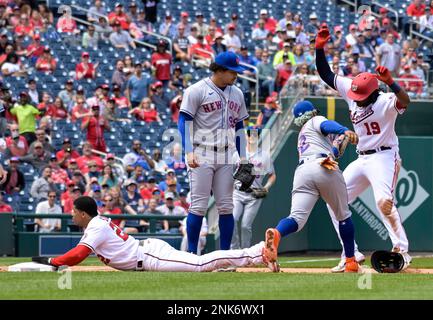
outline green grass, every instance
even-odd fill
[[[350,274],[306,274],[218,273],[163,273],[155,272],[151,273],[117,272],[84,272],[72,274],[72,290],[59,290],[57,284],[60,275],[55,273],[5,273],[0,276],[0,299],[157,299],[205,299],[235,299],[275,299],[427,299],[433,299],[433,275],[398,274],[372,275],[371,282],[373,287],[369,290],[359,290],[357,284],[361,276]]]
[[[177,300],[196,299],[212,300],[227,299],[231,300],[270,299],[276,300],[287,299],[433,299],[433,275],[413,274],[376,274],[372,275],[340,274],[236,273],[187,273],[135,272],[72,272],[72,290],[60,290],[57,286],[62,273],[13,273],[1,272],[0,277],[0,299],[153,299],[173,299]],[[290,261],[314,259],[330,259],[322,256],[320,257],[299,257],[281,258],[282,267],[332,267],[339,260],[302,263],[290,263]],[[415,258],[413,266],[419,268],[433,267],[433,258]],[[0,265],[8,265],[29,260],[28,258],[0,258]],[[358,283],[371,277],[371,289],[362,290],[358,288]],[[95,257],[85,260],[85,265],[102,265]]]

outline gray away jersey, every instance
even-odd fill
[[[302,128],[298,136],[298,148],[299,158],[307,157],[318,154],[332,154],[333,141],[337,136],[334,134],[330,134],[326,136],[321,132],[320,126],[322,122],[327,121],[326,117],[320,116],[315,116],[307,121]]]
[[[228,145],[231,147],[235,147],[235,129],[236,123],[249,117],[246,107],[242,91],[234,85],[226,87],[224,91],[219,88],[212,82],[210,78],[205,78],[187,88],[184,93],[181,106],[180,111],[187,113],[193,117],[193,128],[194,136],[191,140],[193,144],[199,144],[203,146],[224,146]],[[206,137],[205,141],[202,137]]]

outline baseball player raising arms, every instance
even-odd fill
[[[395,204],[393,194],[399,171],[401,160],[399,154],[398,139],[394,129],[397,116],[405,111],[411,100],[405,90],[395,83],[388,69],[382,66],[376,68],[377,74],[362,73],[352,79],[336,75],[331,70],[326,60],[323,47],[331,37],[327,28],[321,28],[316,38],[316,65],[320,76],[324,82],[337,91],[348,104],[352,123],[355,131],[359,137],[359,142],[357,146],[358,159],[351,163],[344,171],[343,175],[346,183],[349,203],[353,202],[370,184],[373,190],[377,208],[382,215],[383,221],[389,233],[393,246],[392,251],[401,253],[405,259],[406,269],[412,259],[408,254],[408,240]],[[379,90],[378,80],[387,84],[393,92],[385,94]],[[333,208],[328,206],[337,234],[339,232]],[[344,269],[344,252],[343,258],[339,266],[333,269],[334,273]]]
[[[202,221],[208,207],[208,202],[212,191],[215,198],[219,217],[220,243],[220,249],[229,250],[234,227],[233,208],[233,172],[232,157],[235,144],[242,159],[245,159],[245,135],[243,131],[243,122],[248,116],[242,91],[234,85],[237,78],[237,73],[242,73],[244,68],[239,65],[239,60],[233,52],[225,52],[218,55],[210,66],[212,76],[201,80],[187,88],[184,93],[179,115],[178,128],[182,138],[182,142],[185,153],[190,183],[191,205],[187,219],[188,252],[196,253]],[[239,134],[239,139],[235,142],[235,129]]]
[[[318,116],[318,110],[308,101],[301,101],[296,104],[293,110],[295,118],[295,124],[302,127],[298,137],[299,164],[295,171],[293,184],[291,210],[289,217],[282,219],[276,227],[266,230],[265,237],[266,237],[264,255],[268,261],[276,261],[280,238],[301,230],[306,223],[315,204],[320,197],[334,210],[346,254],[345,272],[358,272],[358,265],[354,256],[354,227],[348,205],[346,188],[342,173],[339,169],[337,163],[334,159],[342,155],[348,142],[356,144],[358,139],[356,134],[334,121],[327,120],[324,116]]]
[[[252,226],[263,199],[266,197],[269,190],[276,180],[276,175],[274,169],[273,163],[268,152],[258,147],[258,139],[260,135],[260,129],[247,129],[247,144],[246,157],[249,163],[254,164],[255,174],[255,178],[253,183],[249,189],[245,191],[238,190],[242,187],[240,181],[235,182],[233,195],[234,205],[234,209],[233,213],[235,222],[235,228],[231,245],[231,249],[247,248],[251,246],[252,230]],[[239,233],[237,224],[241,221],[240,231]],[[263,185],[264,178],[267,178],[267,183]],[[239,158],[235,152],[234,157]]]
[[[70,266],[77,265],[94,252],[103,263],[115,269],[126,271],[168,271],[191,272],[204,272],[232,266],[237,267],[266,264],[272,271],[276,271],[275,264],[265,262],[262,254],[264,247],[263,242],[249,248],[240,250],[216,251],[201,256],[177,250],[164,241],[156,239],[137,240],[125,233],[108,218],[98,215],[97,204],[93,198],[86,196],[75,199],[72,216],[73,222],[80,227],[85,228],[85,232],[77,246],[61,256],[53,258],[43,257],[33,257],[32,261],[57,267],[66,265]]]

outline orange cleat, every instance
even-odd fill
[[[351,257],[353,258],[346,258],[345,270],[343,271],[346,273],[358,273],[359,269],[359,267],[358,263],[355,258],[356,257]]]
[[[274,262],[276,262],[278,257],[278,248],[281,236],[278,230],[273,228],[270,228],[266,230],[265,235],[265,240],[264,255],[267,261]]]

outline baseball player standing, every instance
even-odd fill
[[[377,74],[362,73],[352,79],[336,75],[330,69],[325,57],[324,46],[330,38],[329,30],[322,27],[316,38],[316,65],[320,76],[324,82],[337,91],[348,104],[352,123],[355,131],[359,137],[359,142],[357,146],[358,159],[353,162],[345,169],[343,174],[346,182],[349,203],[353,202],[370,184],[372,187],[377,207],[382,216],[382,220],[389,233],[393,246],[392,251],[403,255],[405,262],[405,269],[410,264],[411,258],[408,253],[409,246],[407,237],[400,217],[394,202],[394,190],[398,175],[401,161],[399,154],[398,139],[394,129],[397,116],[405,112],[410,102],[407,92],[394,81],[389,70],[381,65],[376,68]],[[392,92],[384,93],[379,90],[378,80],[387,84]],[[328,206],[335,227],[337,226],[334,209]],[[344,266],[344,251],[343,258],[339,265],[332,271],[339,272]],[[337,234],[340,231],[336,227]]]
[[[262,241],[249,249],[217,251],[200,256],[177,250],[164,241],[152,238],[140,241],[125,233],[108,218],[98,215],[97,204],[93,198],[86,196],[81,196],[75,200],[72,215],[72,220],[76,225],[85,229],[84,234],[77,246],[61,256],[53,258],[43,257],[33,257],[32,261],[57,267],[66,265],[71,266],[79,264],[94,252],[103,263],[115,269],[126,271],[166,271],[189,272],[204,272],[226,267],[241,267],[265,264],[272,270],[274,270],[273,264],[265,262],[263,254],[264,245]]]
[[[254,164],[255,174],[255,179],[249,190],[245,191],[239,190],[241,186],[241,182],[236,180],[234,187],[234,191],[233,195],[234,205],[234,209],[233,214],[235,222],[235,228],[232,239],[231,245],[231,249],[247,248],[251,246],[252,230],[252,226],[263,199],[265,197],[276,180],[276,175],[274,169],[273,163],[268,153],[258,147],[258,139],[260,134],[259,130],[247,129],[247,144],[246,157],[249,163]],[[238,224],[242,217],[242,219],[239,233]],[[267,179],[266,185],[263,186],[263,182],[266,177]],[[235,157],[239,158],[235,152]]]
[[[315,204],[320,197],[334,210],[346,254],[345,272],[357,272],[359,267],[354,256],[354,227],[348,205],[346,188],[342,173],[338,168],[338,164],[334,159],[342,155],[348,142],[356,144],[358,140],[357,134],[334,121],[327,120],[324,116],[318,116],[318,110],[308,101],[300,101],[294,106],[295,125],[302,127],[298,137],[299,164],[295,171],[293,184],[291,210],[289,217],[282,219],[276,227],[266,230],[265,237],[266,237],[264,254],[267,260],[273,262],[277,261],[278,247],[281,238],[295,232],[299,231],[304,227]]]
[[[188,214],[187,221],[188,251],[196,254],[202,221],[208,207],[209,197],[213,191],[219,216],[220,246],[222,250],[229,250],[234,228],[233,207],[233,173],[232,156],[234,152],[235,144],[242,161],[245,161],[245,135],[243,131],[243,122],[248,116],[242,91],[234,85],[238,73],[242,73],[244,69],[239,63],[237,56],[232,52],[223,52],[216,57],[209,69],[214,73],[209,77],[201,80],[187,88],[184,93],[179,115],[178,128],[182,138],[182,146],[185,151],[191,195],[191,206]],[[235,130],[238,134],[239,139],[235,139]]]

